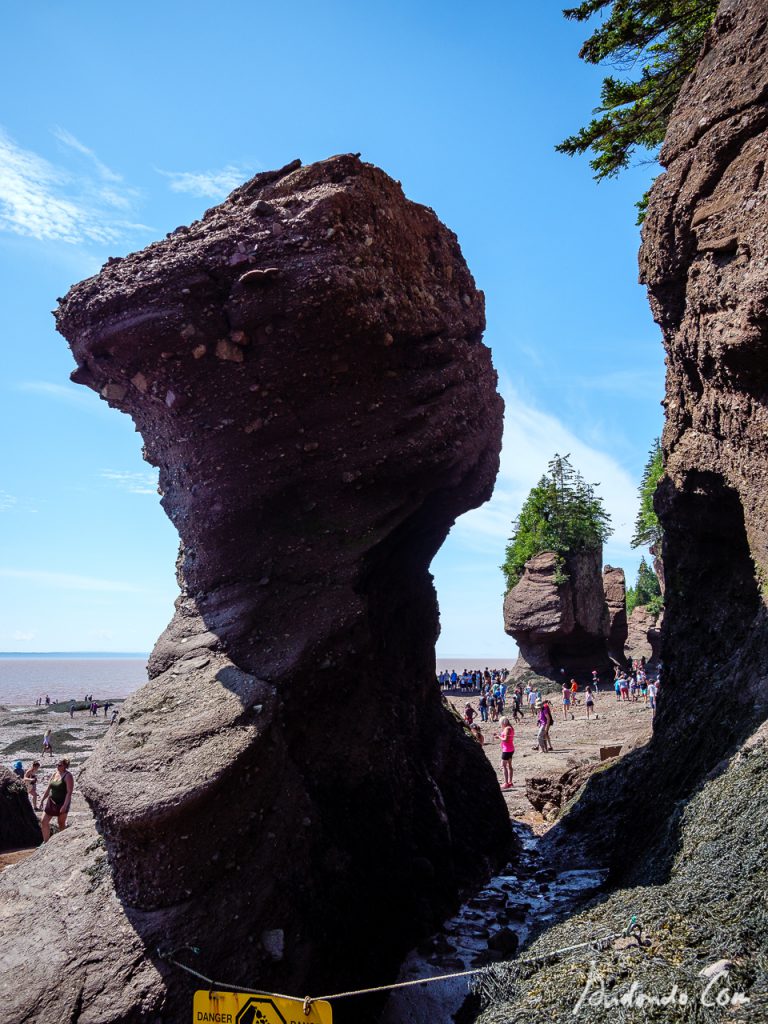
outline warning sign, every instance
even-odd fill
[[[332,1024],[332,1015],[330,1003],[324,1001],[312,1002],[310,1015],[305,1014],[302,1001],[263,995],[202,990],[197,990],[194,996],[193,1009],[193,1024]]]

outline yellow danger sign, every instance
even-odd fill
[[[202,990],[197,990],[194,995],[193,1010],[193,1024],[332,1024],[332,1015],[330,1003],[323,1001],[312,1002],[310,1014],[305,1014],[303,1001],[263,995]]]

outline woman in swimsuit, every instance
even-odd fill
[[[59,761],[56,771],[48,784],[41,800],[43,808],[43,816],[41,820],[41,829],[44,842],[48,841],[50,837],[50,821],[52,817],[57,817],[59,832],[65,829],[74,787],[74,780],[72,775],[69,771],[69,760],[64,758]]]
[[[32,766],[25,771],[23,779],[27,787],[28,793],[33,803],[33,807],[36,812],[39,808],[38,806],[37,791],[38,771],[40,767],[40,761],[33,761]]]

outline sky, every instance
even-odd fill
[[[577,59],[586,26],[564,21],[558,3],[479,0],[471,7],[449,0],[370,5],[344,0],[277,5],[248,0],[122,4],[40,0],[4,10],[4,59],[0,67],[0,423],[5,440],[0,478],[0,651],[149,651],[173,612],[177,536],[158,503],[155,472],[141,459],[141,440],[129,419],[68,379],[75,362],[50,316],[58,297],[113,256],[126,254],[193,220],[253,174],[299,158],[306,164],[340,152],[357,152],[401,182],[407,197],[430,206],[458,236],[465,258],[487,300],[487,334],[507,411],[500,473],[491,503],[460,518],[432,566],[442,616],[438,657],[515,658],[516,646],[503,632],[501,563],[514,516],[554,453],[566,454],[603,498],[615,529],[603,556],[634,580],[641,552],[630,548],[639,481],[649,448],[662,429],[663,351],[636,273],[639,238],[634,206],[659,168],[646,162],[598,186],[585,159],[556,154],[554,145],[585,122],[597,103],[602,72]]]

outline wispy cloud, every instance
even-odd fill
[[[17,505],[17,498],[14,496],[4,491],[0,490],[0,512],[7,511],[13,508]]]
[[[39,570],[19,569],[0,567],[0,578],[29,582],[43,587],[70,590],[113,592],[138,592],[139,588],[120,581],[108,580],[74,574]]]
[[[456,537],[471,546],[486,550],[494,549],[502,557],[505,542],[511,533],[511,525],[528,493],[546,471],[547,464],[555,453],[571,455],[571,462],[588,483],[599,484],[597,490],[612,518],[614,534],[606,547],[606,556],[615,559],[617,555],[629,553],[636,512],[638,483],[612,455],[577,436],[554,416],[526,403],[512,387],[505,388],[505,427],[500,469],[493,497],[486,505],[461,517],[455,526]]]
[[[11,634],[11,640],[17,642],[29,642],[35,639],[36,635],[35,631],[16,631]]]
[[[254,170],[246,167],[231,164],[218,170],[195,172],[174,172],[157,169],[157,172],[168,179],[172,192],[187,193],[193,196],[203,198],[222,199],[251,176]]]
[[[158,471],[148,471],[142,472],[130,471],[102,470],[100,475],[105,479],[115,483],[121,488],[133,494],[140,494],[157,495],[158,481]]]
[[[643,369],[607,372],[592,376],[581,376],[574,379],[573,386],[582,390],[605,392],[616,394],[645,397],[649,394],[657,394],[661,398],[664,392],[664,379],[655,366]]]
[[[104,403],[100,402],[91,390],[75,385],[65,385],[43,381],[25,381],[14,386],[16,390],[63,402],[90,411],[102,411],[108,408]]]
[[[47,241],[65,242],[71,244],[85,243],[113,244],[132,232],[149,230],[144,226],[124,217],[133,210],[139,193],[125,184],[120,177],[103,164],[92,151],[64,129],[56,128],[54,134],[70,151],[85,157],[90,169],[77,168],[77,173],[63,166],[55,165],[33,151],[22,148],[0,127],[0,231]]]

